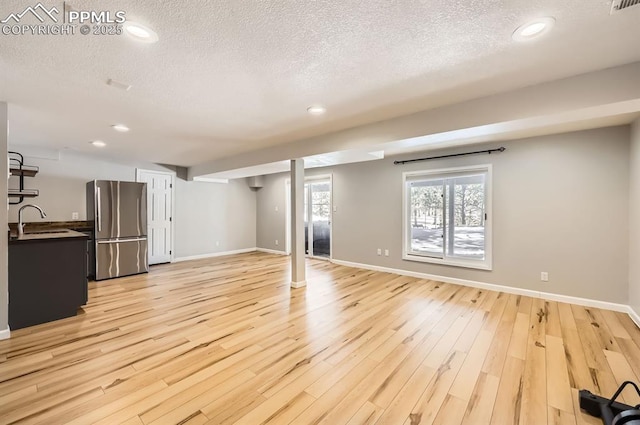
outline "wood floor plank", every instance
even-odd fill
[[[378,423],[384,423],[382,422],[378,422],[378,420],[385,410],[381,408],[372,403],[367,401],[354,415],[349,421],[346,425],[366,425]]]
[[[158,398],[156,403],[152,407],[146,408],[141,406],[133,408],[141,419],[145,424],[154,423],[160,423],[179,422],[195,413],[201,413],[200,406],[205,405],[210,402],[217,399],[240,384],[249,380],[255,375],[247,370],[243,370],[238,373],[233,373],[233,370],[228,370],[226,375],[218,375],[215,380],[204,380],[184,391],[177,393],[166,399]]]
[[[67,420],[61,419],[57,416],[53,417],[48,414],[50,410],[54,411],[62,405],[66,408],[77,406],[87,402],[98,398],[104,394],[100,387],[87,390],[83,389],[79,389],[74,391],[68,391],[58,394],[57,397],[49,397],[36,404],[23,405],[21,408],[13,410],[8,414],[0,416],[0,423],[11,423],[18,422],[18,417],[20,423],[30,424],[45,423],[51,424],[56,423],[64,424]]]
[[[584,388],[609,398],[623,379],[640,379],[640,330],[626,314],[398,275],[346,267],[326,261],[307,260],[307,287],[293,290],[289,286],[289,257],[255,252],[151,267],[151,273],[89,284],[89,302],[77,316],[12,332],[10,340],[0,341],[0,423],[44,424],[235,424],[331,425],[390,424],[481,424],[592,425],[601,423],[578,409],[578,390]],[[629,392],[623,401],[637,402]]]
[[[516,319],[518,307],[516,295],[509,295],[505,304],[505,308],[499,324],[496,330],[496,334],[488,352],[484,363],[482,367],[482,371],[493,376],[498,378],[501,376],[511,339],[515,319]]]
[[[259,352],[259,347],[252,346],[245,350],[237,351],[222,359],[215,363],[208,366],[197,373],[179,381],[171,385],[167,385],[164,380],[160,381],[165,386],[158,390],[138,399],[134,402],[128,403],[126,407],[122,408],[121,399],[105,405],[85,416],[77,418],[78,423],[85,421],[92,420],[95,416],[100,415],[104,418],[94,423],[108,425],[128,418],[135,414],[141,414],[149,409],[162,403],[174,397],[187,389],[193,388],[202,382],[220,373],[232,373],[234,370],[228,367],[242,359]],[[141,392],[140,391],[136,393],[137,397]]]
[[[465,359],[465,361],[449,392],[452,395],[467,402],[470,400],[478,378],[480,376],[482,364],[483,364],[490,345],[493,339],[493,335],[490,331],[482,330],[479,334]]]
[[[535,299],[532,304],[532,308],[530,318],[530,329],[528,335],[525,369],[523,375],[522,398],[522,410],[519,423],[521,425],[533,425],[544,423],[547,419],[548,414],[547,401],[547,375],[541,371],[546,371],[546,348],[544,344],[546,339],[545,322],[546,315],[544,301],[540,299]]]
[[[450,355],[438,368],[435,376],[430,380],[417,403],[409,415],[410,423],[419,424],[432,424],[448,395],[448,392],[464,361],[466,354],[458,351],[453,351]]]
[[[563,343],[561,338],[546,334],[546,356],[547,374],[549,378],[553,377],[553,379],[547,379],[547,404],[551,407],[569,414],[573,415],[573,405],[571,388]],[[558,415],[552,414],[554,418]],[[560,415],[561,419],[564,416]]]
[[[463,419],[465,409],[467,404],[467,400],[462,400],[449,394],[444,401],[443,404],[433,422],[434,425],[460,425]]]
[[[576,390],[585,389],[596,393],[598,388],[597,382],[594,382],[592,374],[588,364],[576,322],[570,305],[566,304],[560,304],[559,309],[561,317],[561,323],[563,342],[570,387]]]
[[[628,314],[618,312],[615,314],[618,319],[619,323],[623,326],[628,333],[631,338],[635,343],[636,345],[640,347],[640,332],[638,332],[638,324],[635,323]]]
[[[291,422],[292,425],[317,424],[321,423],[340,402],[354,389],[354,386],[358,385],[367,377],[371,375],[379,363],[366,357],[342,379],[336,382],[332,389],[326,392],[314,403],[297,417],[294,421]],[[364,400],[361,405],[365,404],[367,400]]]
[[[605,310],[601,310],[600,312],[605,321],[607,325],[609,330],[614,337],[619,338],[630,340],[631,336],[621,322],[616,312]]]
[[[519,358],[511,356],[507,356],[502,374],[490,423],[493,425],[512,424],[519,424],[521,415],[522,399],[523,394],[525,361]]]
[[[561,338],[562,336],[559,306],[557,302],[547,301],[545,303],[545,316],[546,322],[545,329],[547,335]]]
[[[143,423],[138,416],[135,416],[122,423],[122,425],[144,425]],[[188,422],[192,425],[194,425],[198,423],[199,422]]]
[[[339,363],[334,365],[331,371],[326,374],[307,388],[306,391],[314,397],[319,398],[328,391],[330,390],[342,379],[360,363],[366,358],[384,341],[388,340],[396,331],[388,329],[377,333],[376,336],[370,339],[364,347],[343,360]]]
[[[297,417],[307,408],[317,400],[306,392],[300,392],[299,394],[289,401],[285,403],[265,421],[262,423],[267,424],[287,424]]]
[[[336,405],[331,410],[320,422],[325,424],[344,423],[348,421],[362,404],[367,400],[371,401],[375,404],[376,397],[388,388],[388,381],[393,378],[398,371],[400,366],[415,347],[418,342],[413,342],[408,344],[401,344],[378,364],[374,370],[355,387]]]
[[[608,397],[614,394],[621,382],[617,383],[604,353],[605,349],[601,344],[600,340],[594,330],[594,325],[590,322],[585,309],[581,308],[572,308],[576,317],[576,324],[578,329],[578,333],[585,356],[593,384],[595,386],[594,393]],[[588,320],[578,319],[582,313],[576,313],[581,311],[585,312],[584,315]]]
[[[548,425],[576,425],[576,419],[573,413],[566,412],[565,410],[556,409],[556,408],[552,406],[548,406],[548,417],[547,421]]]
[[[379,419],[379,424],[396,424],[404,422],[409,416],[413,408],[416,404],[420,396],[426,382],[430,382],[436,374],[437,370],[422,365],[402,388],[388,407],[384,410],[384,414]]]
[[[33,396],[38,391],[37,385],[32,385],[23,388],[19,390],[12,392],[4,393],[0,398],[0,406],[5,406],[10,404],[18,400],[22,400],[28,398],[29,395]]]
[[[586,309],[592,325],[600,343],[600,345],[604,350],[620,352],[615,335],[609,328],[608,324],[600,310],[594,309]]]
[[[485,373],[481,373],[477,381],[470,398],[465,408],[465,412],[462,423],[464,425],[489,424],[491,420],[492,414],[496,400],[500,381],[498,377],[490,375]]]
[[[330,364],[323,362],[319,362],[305,372],[300,378],[291,384],[282,388],[261,404],[240,419],[239,422],[260,424],[268,422],[273,420],[280,415],[284,413],[283,407],[290,408],[295,407],[295,411],[299,413],[305,410],[308,405],[304,403],[310,399],[303,394],[305,388],[314,382],[331,368]],[[293,414],[293,419],[297,416]]]
[[[633,340],[624,338],[618,338],[618,344],[620,347],[624,356],[628,362],[634,373],[636,377],[640,377],[640,350]]]
[[[529,325],[529,312],[526,313],[518,312],[512,330],[508,351],[508,355],[522,360],[526,360],[527,344]]]
[[[638,379],[629,363],[622,353],[606,350],[604,352],[615,378],[617,382],[632,381],[637,383],[640,382]],[[620,395],[621,399],[626,403],[634,406],[640,404],[640,398],[633,388],[627,386]]]

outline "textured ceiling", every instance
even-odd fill
[[[640,60],[640,5],[610,16],[610,1],[598,0],[469,0],[460,2],[391,0],[260,1],[236,0],[159,2],[155,0],[94,2],[67,1],[76,10],[125,10],[128,18],[155,28],[161,40],[155,44],[140,44],[124,36],[0,36],[0,99],[10,102],[11,143],[94,151],[88,140],[101,139],[108,143],[103,155],[187,166],[465,100]],[[534,43],[517,44],[510,39],[514,29],[531,18],[551,15],[557,19],[553,31]],[[0,6],[0,19],[37,1],[28,0],[4,0]],[[329,110],[325,117],[310,117],[305,108],[312,103],[324,103]],[[132,90],[124,92],[104,84],[110,78],[133,85]],[[115,133],[109,125],[123,122],[133,129],[127,134]],[[62,2],[43,1],[44,5],[62,7]]]

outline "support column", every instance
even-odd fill
[[[298,288],[306,286],[305,259],[305,253],[304,244],[305,240],[304,229],[304,159],[293,159],[290,166],[291,180],[291,233],[291,288]]]
[[[5,231],[8,221],[7,189],[8,185],[7,153],[8,143],[8,105],[4,102],[0,102],[0,199],[3,205],[0,209],[0,228],[4,232],[0,240],[0,339],[4,339],[10,337],[8,321],[8,243]]]

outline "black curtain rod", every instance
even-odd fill
[[[462,156],[480,154],[487,153],[485,154],[490,154],[494,152],[503,152],[507,149],[504,147],[500,147],[500,148],[485,150],[470,152],[454,154],[445,155],[432,157],[421,158],[406,160],[398,161],[394,161],[395,166],[396,165],[410,163],[414,162],[431,160]]]

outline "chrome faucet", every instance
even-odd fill
[[[19,209],[18,216],[18,235],[20,236],[24,235],[24,225],[22,215],[24,209],[28,207],[31,207],[37,209],[40,213],[42,219],[46,218],[46,214],[42,209],[42,208],[36,205],[30,204],[26,204]]]

